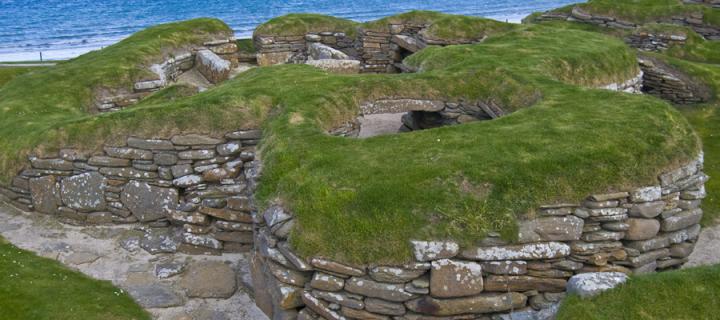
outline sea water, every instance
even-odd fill
[[[44,59],[63,59],[75,57],[83,53],[110,45],[141,29],[161,23],[201,17],[218,17],[233,28],[238,38],[250,38],[255,27],[271,18],[290,13],[308,12],[325,14],[360,21],[366,21],[411,10],[431,10],[449,13],[488,17],[503,21],[517,22],[532,12],[548,10],[575,2],[571,0],[398,0],[355,0],[351,1],[327,0],[290,0],[286,1],[268,0],[125,0],[43,0],[39,1],[19,0],[0,0],[0,61],[38,60],[41,51]]]

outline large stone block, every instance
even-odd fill
[[[524,243],[553,241],[568,241],[579,240],[583,232],[584,220],[575,216],[564,216],[560,217],[547,217],[522,221],[519,222],[519,242]]]
[[[457,255],[460,248],[457,243],[450,241],[411,241],[413,248],[415,259],[422,262],[451,258]]]
[[[469,262],[444,259],[431,262],[432,266],[430,280],[430,291],[432,296],[440,298],[445,298],[469,296],[478,294],[483,291],[482,266],[475,262]]]
[[[500,291],[504,292],[511,291],[517,291],[521,292],[533,290],[537,290],[543,292],[561,292],[565,290],[566,284],[566,279],[548,278],[525,276],[497,276],[493,275],[488,277],[485,282],[485,291]]]
[[[399,302],[407,301],[416,297],[415,295],[407,292],[402,284],[390,284],[377,282],[369,279],[354,277],[346,281],[345,290],[351,293],[359,294],[365,296],[383,299],[388,301]]]
[[[418,313],[427,314],[435,316],[448,316],[468,314],[491,313],[500,312],[524,307],[527,300],[525,295],[515,292],[500,294],[501,293],[490,294],[484,294],[471,297],[448,299],[438,299],[428,296],[426,296],[407,302],[406,307],[410,310]]]
[[[361,62],[356,60],[344,60],[324,59],[319,60],[310,60],[305,63],[307,64],[321,69],[331,73],[340,74],[356,74],[360,73],[361,67]]]
[[[656,219],[647,219],[631,218],[626,221],[630,228],[626,231],[625,238],[627,240],[647,240],[652,238],[656,236],[660,229],[660,222]]]
[[[31,194],[34,209],[39,212],[47,214],[53,214],[57,213],[58,207],[62,205],[60,197],[60,187],[55,176],[44,176],[46,177],[33,178],[29,180],[29,187]]]
[[[489,261],[512,260],[528,260],[551,259],[565,257],[570,254],[570,246],[564,243],[556,242],[548,242],[544,243],[535,243],[519,245],[479,247],[463,250],[460,254],[461,257],[472,260]]]
[[[104,194],[106,183],[105,177],[99,173],[95,172],[91,172],[69,177],[62,180],[61,185],[61,195],[62,201],[67,207],[84,212],[103,211],[106,209],[106,202]]]
[[[629,278],[626,274],[618,272],[602,272],[598,273],[585,273],[576,275],[569,279],[567,286],[568,293],[574,293],[584,298],[588,297],[592,297],[626,282]]]
[[[338,60],[347,60],[351,58],[348,55],[338,50],[328,46],[321,43],[313,43],[308,45],[308,57],[313,60],[331,59]]]
[[[231,71],[231,62],[223,59],[216,54],[209,50],[199,50],[196,55],[196,68],[206,79],[212,83],[216,84],[228,79]]]
[[[153,221],[170,215],[176,207],[178,200],[178,193],[176,189],[172,188],[164,188],[151,185],[145,182],[135,181],[130,181],[123,189],[121,196],[121,201],[126,208],[130,210],[137,219],[143,222]]]

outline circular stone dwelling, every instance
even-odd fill
[[[634,274],[674,269],[686,262],[700,233],[701,201],[705,197],[702,146],[688,122],[666,102],[641,94],[643,72],[634,51],[622,41],[596,33],[537,25],[513,25],[485,19],[426,12],[413,12],[364,23],[316,15],[289,15],[271,20],[257,28],[252,42],[233,39],[227,26],[220,21],[203,19],[152,27],[110,47],[42,71],[28,74],[0,87],[1,199],[25,210],[50,215],[71,224],[139,224],[146,232],[139,245],[152,254],[250,252],[256,304],[272,319],[503,319],[510,313],[551,308],[564,297],[568,280],[577,274],[603,272]],[[68,77],[79,79],[67,88]]]

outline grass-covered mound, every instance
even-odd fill
[[[576,5],[585,12],[592,14],[615,17],[622,20],[640,24],[669,20],[673,17],[686,17],[692,14],[700,14],[705,24],[716,26],[720,26],[720,11],[703,5],[687,4],[680,0],[590,0],[585,3]]]
[[[515,233],[517,218],[539,205],[555,201],[578,201],[589,194],[653,183],[660,172],[696,156],[701,146],[685,119],[666,103],[649,97],[583,88],[628,80],[638,74],[634,53],[619,40],[586,31],[538,26],[512,26],[510,31],[498,32],[480,44],[426,49],[406,61],[421,68],[421,73],[393,75],[333,75],[303,64],[256,68],[203,93],[184,98],[167,93],[176,99],[148,99],[132,108],[104,115],[90,115],[79,111],[63,113],[4,113],[1,143],[0,167],[6,179],[25,163],[23,155],[33,148],[42,151],[68,146],[91,149],[129,134],[150,137],[166,137],[179,131],[217,134],[244,127],[263,126],[265,136],[260,147],[265,169],[258,197],[264,202],[279,200],[297,215],[298,223],[290,238],[294,248],[304,255],[321,255],[352,262],[404,262],[411,258],[408,239],[452,238],[467,244],[483,238],[489,230],[501,231],[508,239]],[[360,102],[387,97],[477,101],[492,101],[514,114],[495,120],[360,140],[327,135],[326,130],[356,118]],[[15,79],[0,91],[0,96],[11,94],[3,90],[36,81],[33,74]],[[26,105],[30,97],[12,96],[12,100],[0,101],[0,107]],[[66,64],[82,69],[82,57]],[[55,81],[43,85],[55,86]]]
[[[78,272],[67,269],[58,262],[37,256],[13,246],[0,237],[0,278],[3,282],[0,286],[0,318],[7,320],[24,320],[28,319],[47,320],[95,319],[110,320],[133,320],[150,319],[149,315],[139,306],[132,299],[128,294],[113,286],[110,282],[94,280]]]
[[[632,277],[627,283],[591,299],[582,299],[577,296],[571,295],[563,303],[557,316],[557,320],[583,319],[594,320],[617,319],[716,319],[720,311],[720,266],[713,266],[687,269]]]
[[[512,25],[494,20],[460,15],[453,15],[430,11],[421,11],[417,10],[364,23],[355,22],[350,20],[315,14],[290,14],[272,19],[256,28],[254,35],[259,36],[267,35],[280,36],[293,36],[304,35],[308,33],[328,31],[341,32],[351,37],[355,37],[359,29],[369,30],[389,33],[389,25],[396,24],[429,25],[426,31],[426,36],[436,39],[452,40],[467,40],[480,39],[487,35],[512,29]]]

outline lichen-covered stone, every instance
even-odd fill
[[[346,281],[345,290],[349,292],[365,296],[383,299],[388,301],[401,302],[407,301],[416,297],[416,295],[407,292],[402,284],[390,284],[377,282],[366,278],[353,277]]]
[[[90,172],[65,178],[61,181],[61,195],[62,201],[67,207],[84,212],[103,211],[107,208],[104,193],[104,189],[106,185],[106,179],[102,174],[95,172]]]
[[[491,261],[487,262],[483,262],[482,265],[483,271],[489,273],[499,275],[519,275],[527,273],[527,262],[523,261]]]
[[[369,269],[369,274],[372,279],[382,282],[395,283],[404,283],[419,277],[425,273],[430,269],[430,265],[420,263],[412,265],[407,265],[403,267],[380,266]]]
[[[583,219],[573,216],[564,216],[560,217],[546,217],[529,220],[519,221],[519,233],[518,242],[523,243],[552,241],[566,241],[579,240],[582,234],[584,222]]]
[[[345,280],[339,277],[324,273],[320,272],[315,272],[311,281],[309,285],[313,288],[325,291],[330,291],[332,292],[341,290],[344,286]]]
[[[422,262],[432,261],[434,260],[451,258],[457,255],[461,247],[456,242],[448,241],[411,241],[413,248],[415,259]]]
[[[365,271],[361,267],[352,266],[333,261],[318,257],[316,257],[311,259],[310,264],[316,268],[319,269],[328,271],[332,273],[351,276],[361,276],[365,275]]]
[[[703,213],[701,209],[695,209],[683,211],[677,214],[662,221],[661,229],[666,232],[674,231],[683,229],[699,223],[702,218]]]
[[[123,189],[121,196],[121,201],[124,206],[130,210],[137,219],[142,222],[153,221],[170,215],[174,210],[178,202],[178,193],[176,189],[170,188],[164,188],[151,185],[149,183],[137,181],[130,181]]]
[[[585,273],[576,275],[570,278],[567,284],[567,289],[568,293],[580,295],[580,297],[587,298],[592,297],[626,282],[629,278],[626,274],[618,272],[601,272],[599,273]]]
[[[324,292],[326,291],[313,290],[312,293],[313,296],[325,301],[347,307],[357,309],[363,309],[365,306],[362,296],[351,294],[344,292]]]
[[[485,261],[512,260],[527,260],[550,259],[564,257],[570,255],[570,247],[566,244],[558,242],[547,242],[545,243],[535,243],[519,245],[483,247],[469,248],[461,252],[460,256],[467,259]]]
[[[662,195],[662,191],[660,186],[651,186],[649,187],[645,187],[637,189],[630,193],[630,200],[635,203],[650,202],[660,200]]]
[[[430,280],[430,292],[434,297],[445,298],[469,296],[477,294],[483,291],[483,286],[482,269],[481,265],[475,262],[469,262],[446,259],[438,260],[432,262],[432,266]]]

